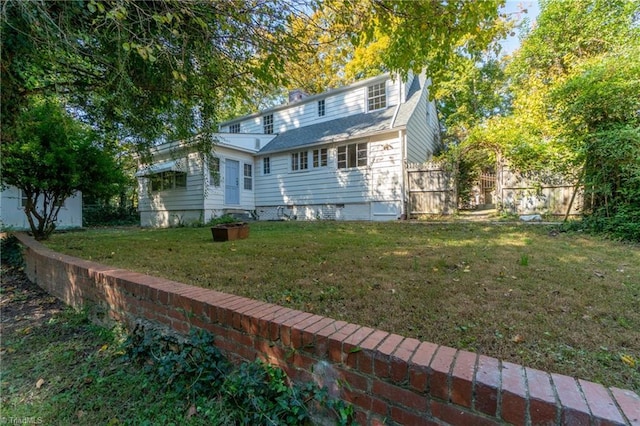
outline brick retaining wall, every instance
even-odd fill
[[[325,380],[335,393],[355,406],[358,423],[364,425],[400,424],[413,425],[488,425],[503,424],[526,425],[640,425],[640,397],[632,391],[615,388],[606,388],[599,384],[529,368],[470,352],[459,350],[242,297],[119,269],[57,253],[46,248],[25,234],[17,234],[25,247],[26,273],[31,280],[68,304],[77,307],[89,304],[99,305],[112,318],[130,325],[141,319],[159,323],[185,334],[194,326],[214,333],[216,345],[231,359],[253,360],[259,358],[281,367],[294,381]],[[328,373],[318,376],[320,370]]]

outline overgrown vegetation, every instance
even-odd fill
[[[607,240],[577,232],[564,232],[558,227],[525,224],[441,223],[273,222],[251,222],[251,238],[215,245],[207,228],[101,230],[55,235],[46,245],[67,254],[207,288],[232,293],[436,343],[477,352],[540,369],[625,388],[640,389],[640,370],[623,362],[624,355],[640,360],[640,248],[636,245]]]
[[[14,235],[10,235],[0,239],[0,258],[2,265],[5,265],[16,268],[22,267],[23,263],[23,259],[22,248],[20,242]]]
[[[227,214],[221,216],[212,218],[207,222],[206,226],[213,226],[221,224],[232,223],[238,222],[238,219],[237,219],[231,215]]]
[[[125,341],[121,331],[97,326],[90,322],[86,313],[67,309],[50,318],[47,322],[3,330],[2,350],[3,358],[0,398],[3,418],[32,419],[31,423],[52,424],[182,424],[190,425],[223,424],[271,425],[276,424],[310,424],[312,415],[319,412],[318,407],[324,407],[323,415],[333,413],[335,424],[348,424],[352,416],[352,408],[344,402],[328,398],[327,393],[313,384],[293,386],[280,369],[258,362],[233,365],[215,348],[212,335],[204,332],[194,332],[187,338],[136,329]],[[3,280],[3,311],[31,296],[31,303],[48,303],[10,285]]]
[[[140,225],[140,216],[135,207],[131,206],[121,206],[106,203],[106,204],[83,205],[83,226],[87,227],[104,226]]]
[[[193,404],[191,409],[193,413],[198,412],[202,418],[208,419],[217,424],[231,424],[296,425],[308,423],[311,419],[310,407],[315,408],[311,401],[323,407],[329,407],[335,415],[336,424],[347,424],[352,416],[352,409],[348,404],[328,398],[327,393],[312,382],[305,385],[291,384],[282,370],[260,361],[241,363],[238,367],[231,364],[215,346],[213,336],[201,330],[194,330],[188,338],[147,332],[138,328],[129,338],[126,344],[128,357],[172,391]]]

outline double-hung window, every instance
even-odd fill
[[[315,168],[322,167],[326,167],[328,163],[328,152],[327,148],[322,148],[318,149],[314,149],[313,152],[313,167]]]
[[[23,208],[26,207],[28,202],[28,198],[27,193],[23,190],[21,188],[20,193],[21,198],[20,202],[20,206]]]
[[[217,157],[210,157],[209,162],[209,185],[217,187],[221,186],[220,185],[220,159]]]
[[[323,99],[318,101],[318,116],[321,117],[325,115],[325,100]]]
[[[386,106],[386,81],[381,83],[368,86],[367,99],[367,110],[372,111],[385,108]]]
[[[273,114],[269,114],[271,115],[267,115],[263,116],[263,133],[266,134],[273,134],[274,130],[273,123]]]
[[[253,189],[253,166],[250,164],[245,164],[244,167],[244,189],[249,190],[249,191]]]
[[[270,169],[270,157],[267,157],[263,158],[263,174],[266,175],[270,174],[271,170]]]
[[[244,164],[244,189],[247,190],[252,190],[252,165],[250,164]]]
[[[291,158],[291,170],[293,171],[304,170],[308,169],[308,151],[301,151],[299,152],[292,153]]]
[[[337,151],[338,169],[366,166],[367,164],[367,143],[354,143],[352,144],[344,145],[338,147]]]

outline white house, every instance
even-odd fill
[[[9,186],[0,191],[0,225],[3,229],[24,230],[30,229],[27,217],[24,211],[24,207],[26,199],[19,188]],[[56,223],[56,229],[77,228],[82,227],[82,197],[81,193],[77,193],[76,195],[65,200],[63,205],[60,209]],[[42,208],[39,204],[38,209]]]
[[[289,103],[221,124],[214,151],[210,157],[189,150],[189,144],[176,142],[159,145],[153,153],[153,164],[138,170],[140,189],[139,207],[142,226],[167,226],[209,219],[230,212],[251,212],[262,220],[284,219],[395,220],[406,214],[407,195],[405,170],[407,163],[421,163],[430,159],[440,143],[437,116],[434,101],[429,101],[428,90],[429,81],[424,75],[410,75],[405,82],[386,74],[313,96],[305,96],[300,92],[291,92]]]

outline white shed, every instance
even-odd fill
[[[25,200],[20,189],[15,187],[10,186],[0,192],[0,225],[5,229],[22,230],[26,230],[30,229],[26,214],[23,209]],[[78,228],[82,227],[82,193],[77,194],[65,200],[64,204],[60,209],[56,223],[56,228],[61,229]]]

